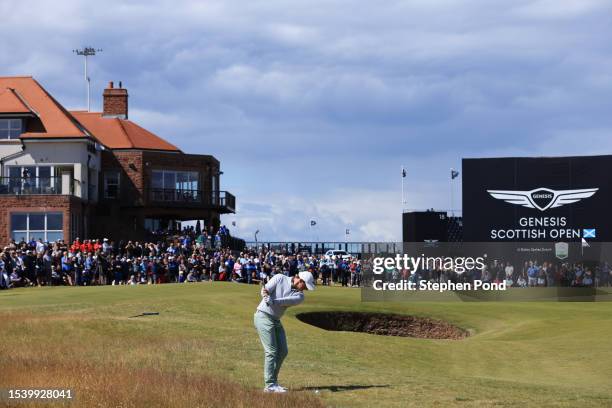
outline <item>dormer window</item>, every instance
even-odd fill
[[[22,132],[22,119],[4,119],[0,118],[0,139],[18,139]]]

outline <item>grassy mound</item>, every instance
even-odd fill
[[[283,319],[288,338],[289,354],[279,380],[293,391],[284,396],[262,394],[263,352],[253,325],[253,314],[259,299],[259,287],[219,282],[213,283],[132,287],[30,288],[0,292],[0,388],[67,387],[75,389],[77,407],[119,406],[124,407],[315,407],[319,406],[472,407],[612,407],[612,355],[609,344],[612,337],[612,303],[585,303],[517,302],[361,303],[359,290],[323,287],[306,295],[306,304],[290,309]],[[374,336],[364,333],[322,330],[297,320],[298,313],[323,311],[382,313],[442,320],[470,331],[469,337],[456,341],[389,336]],[[130,318],[146,311],[160,314]]]

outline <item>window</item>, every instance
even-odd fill
[[[37,168],[38,172],[38,176],[37,174],[39,184],[42,189],[47,189],[53,186],[55,181],[52,177],[52,167],[48,166],[40,166]]]
[[[56,167],[52,166],[7,166],[7,170],[5,170],[5,176],[9,177],[5,180],[4,184],[8,184],[9,193],[34,194],[57,194],[61,192],[61,182],[60,178],[54,176]]]
[[[144,223],[144,229],[150,232],[155,232],[160,230],[161,228],[161,223],[160,219],[149,218],[145,218]]]
[[[8,176],[12,178],[33,178],[31,179],[40,178],[45,179],[44,182],[47,183],[51,183],[54,176],[54,166],[7,166],[8,172]]]
[[[120,175],[119,171],[109,171],[104,173],[104,198],[114,199],[119,198],[119,189]]]
[[[218,187],[218,176],[213,174],[212,179],[212,201],[213,205],[218,205]]]
[[[152,173],[152,187],[155,188],[186,191],[193,190],[198,190],[198,172],[187,171],[154,170]]]
[[[153,170],[151,184],[153,191],[153,198],[157,200],[172,201],[195,201],[199,200],[199,173],[194,171],[182,171],[160,170]]]
[[[18,242],[22,240],[28,241],[41,239],[46,242],[52,242],[63,238],[63,213],[11,213],[11,226],[12,238]]]
[[[16,139],[21,135],[22,131],[22,119],[0,119],[0,139]]]

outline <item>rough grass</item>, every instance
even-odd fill
[[[30,288],[0,292],[0,388],[65,387],[76,390],[75,406],[82,407],[314,407],[318,406],[473,407],[612,407],[612,352],[612,303],[473,303],[360,303],[359,291],[343,288],[321,288],[306,295],[306,304],[289,310],[284,320],[290,351],[279,380],[293,390],[287,395],[269,395],[261,393],[263,354],[252,320],[258,297],[258,287],[223,283],[134,287]],[[460,341],[376,336],[363,333],[325,331],[296,320],[296,313],[332,310],[395,313],[442,319],[469,331],[471,336]],[[159,316],[129,318],[145,311],[159,311]]]
[[[79,361],[70,361],[68,352],[67,359],[45,356],[34,358],[17,354],[0,360],[0,371],[4,379],[2,383],[4,388],[72,388],[75,393],[73,403],[79,407],[243,407],[278,407],[323,406],[320,402],[305,394],[295,393],[283,395],[271,395],[208,375],[163,370],[162,368],[139,368],[113,363],[102,365]],[[41,403],[37,402],[20,403],[19,406],[40,407]],[[65,406],[64,401],[44,406]]]
[[[78,308],[71,312],[50,312],[47,308],[30,311],[20,307],[9,312],[0,312],[0,332],[3,336],[0,342],[0,388],[71,388],[75,394],[74,405],[80,407],[323,407],[321,400],[309,393],[290,393],[283,395],[264,394],[260,388],[248,387],[226,377],[211,374],[207,369],[197,370],[186,368],[180,363],[191,356],[206,357],[213,352],[208,342],[195,336],[184,336],[165,331],[146,330],[147,321],[132,320],[126,315],[106,319],[99,316],[95,310]],[[18,402],[20,407],[39,407],[41,402]],[[41,296],[43,292],[22,292],[27,296]],[[51,403],[46,402],[45,406],[65,406],[63,402]],[[5,299],[18,293],[6,293]],[[168,364],[159,364],[163,360]]]
[[[284,395],[272,395],[221,377],[211,375],[205,371],[191,372],[178,366],[165,367],[154,364],[161,353],[180,356],[206,353],[207,343],[198,339],[174,337],[162,334],[145,339],[138,335],[133,336],[101,331],[95,334],[90,328],[99,326],[101,319],[86,313],[65,314],[29,313],[20,312],[3,314],[0,319],[0,332],[13,338],[11,342],[0,342],[0,387],[25,389],[32,388],[71,388],[75,394],[74,404],[81,407],[282,407],[323,406],[320,400],[307,393],[292,393]],[[30,407],[40,407],[41,401],[26,403],[20,401],[19,406]],[[64,406],[65,402],[45,403],[45,406]],[[130,365],[130,361],[150,362]]]

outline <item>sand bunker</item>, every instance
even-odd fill
[[[430,339],[462,339],[470,335],[467,331],[444,321],[427,318],[411,316],[380,313],[350,312],[309,312],[296,315],[300,321],[326,330],[362,332],[379,335],[410,337]]]

